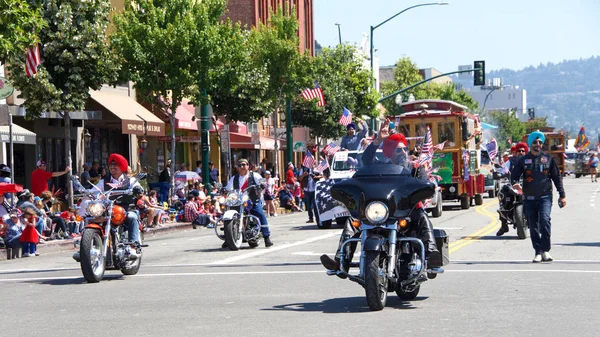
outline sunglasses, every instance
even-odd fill
[[[396,148],[394,152],[397,154],[404,153],[406,153],[406,148],[404,147],[398,147],[400,148]]]
[[[238,164],[238,168],[239,167],[247,166],[249,164],[241,163],[243,164]]]
[[[525,150],[518,150],[517,153],[525,153]]]
[[[537,144],[541,145],[544,143],[540,140],[536,140],[531,143],[533,144]]]
[[[112,162],[107,165],[110,167],[115,167],[119,166],[117,163],[113,162]]]

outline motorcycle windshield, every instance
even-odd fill
[[[410,170],[397,165],[385,164],[364,166],[352,178],[336,183],[331,189],[331,197],[345,204],[353,217],[363,219],[365,206],[372,201],[381,201],[387,205],[391,217],[398,218],[405,216],[420,202],[433,196],[436,188],[434,183],[413,177]]]

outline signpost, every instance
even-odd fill
[[[14,87],[7,78],[0,76],[0,100],[5,99],[10,96],[11,96],[14,91]]]

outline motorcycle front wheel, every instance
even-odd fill
[[[239,229],[240,224],[239,219],[234,219],[230,220],[224,221],[224,233],[225,241],[229,249],[235,251],[239,250],[241,246],[243,238]]]
[[[366,257],[365,284],[365,288],[367,303],[370,309],[374,311],[382,310],[385,306],[387,299],[388,281],[386,275],[387,264],[386,261],[385,253],[377,251],[368,251]]]
[[[517,234],[519,239],[525,239],[529,236],[529,232],[526,220],[525,219],[523,208],[523,205],[516,205],[514,211],[514,217]]]
[[[87,229],[83,233],[80,246],[80,264],[83,275],[87,282],[92,283],[96,283],[102,280],[105,270],[105,261],[102,254],[103,246],[103,241],[99,231]]]

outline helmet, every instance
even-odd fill
[[[125,210],[122,206],[114,205],[112,209],[111,224],[114,226],[118,226],[122,225],[125,221],[127,215]]]
[[[10,167],[6,166],[4,166],[0,168],[1,173],[2,172],[11,173],[11,171]]]
[[[144,194],[144,189],[140,186],[135,186],[132,191],[134,197],[137,197],[143,194]]]

